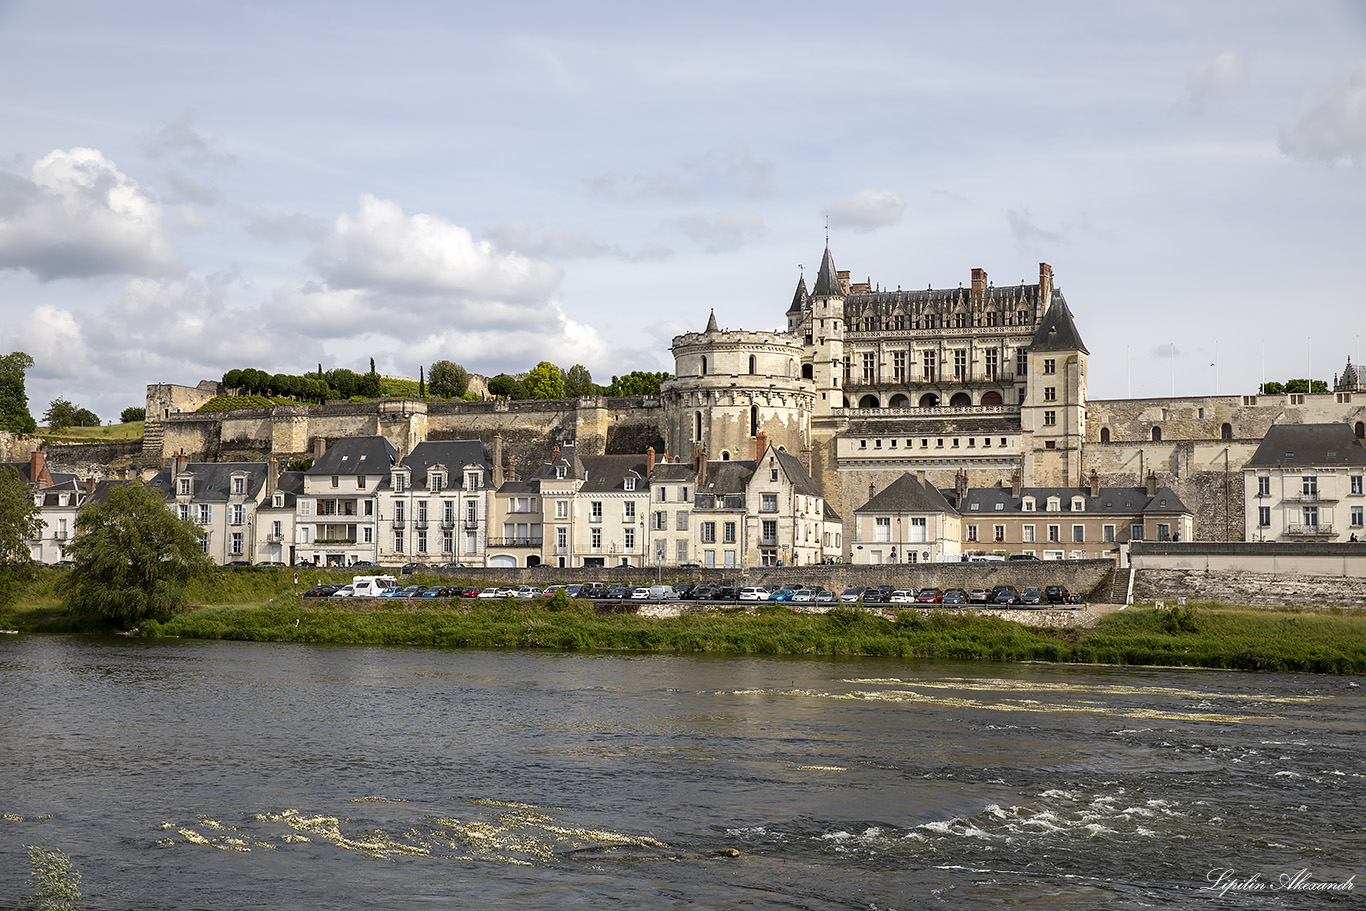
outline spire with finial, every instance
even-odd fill
[[[712,308],[705,332],[708,334],[714,334],[719,332],[718,326],[713,309]]]
[[[814,297],[825,296],[834,296],[843,297],[836,268],[827,242],[818,274],[810,295]]]

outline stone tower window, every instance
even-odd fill
[[[706,356],[702,356],[701,361],[701,370],[700,375],[706,376],[708,372],[708,362]]]
[[[1152,428],[1151,438],[1153,442],[1162,442],[1162,432],[1160,427],[1156,426]]]

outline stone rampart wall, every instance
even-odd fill
[[[1131,545],[1129,558],[1132,566],[1139,571],[1149,570],[1254,575],[1272,578],[1283,576],[1302,576],[1361,579],[1366,577],[1366,543],[1327,543],[1283,544],[1271,542],[1223,543],[1196,542],[1192,544],[1169,544],[1145,543]],[[1366,607],[1366,588],[1358,584],[1358,603]]]

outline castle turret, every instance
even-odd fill
[[[829,415],[832,409],[844,407],[843,378],[844,370],[845,292],[827,244],[818,274],[810,294],[810,326],[811,338],[805,349],[809,354],[803,360],[809,362],[815,386],[814,415]]]
[[[1027,472],[1035,486],[1085,486],[1078,454],[1081,441],[1085,439],[1085,408],[1087,393],[1087,350],[1074,323],[1072,316],[1060,289],[1049,287],[1050,303],[1029,346],[1026,395],[1021,408],[1021,428],[1030,440],[1029,451],[1023,454],[1027,462]],[[1041,265],[1041,292],[1046,283],[1042,281],[1045,266]]]

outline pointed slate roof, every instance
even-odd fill
[[[844,297],[839,284],[837,272],[828,244],[825,249],[818,275],[811,291],[811,296],[833,296]]]
[[[714,334],[719,332],[719,331],[714,312],[712,308],[709,318],[705,333],[710,334]]]
[[[800,312],[809,307],[808,294],[803,275],[801,276],[788,311],[789,314]]]
[[[854,511],[858,513],[873,512],[888,513],[929,512],[958,513],[955,509],[933,485],[921,483],[914,474],[906,473]]]
[[[1030,347],[1030,351],[1079,351],[1089,354],[1079,335],[1071,313],[1061,292],[1055,288],[1049,308],[1040,323]]]

